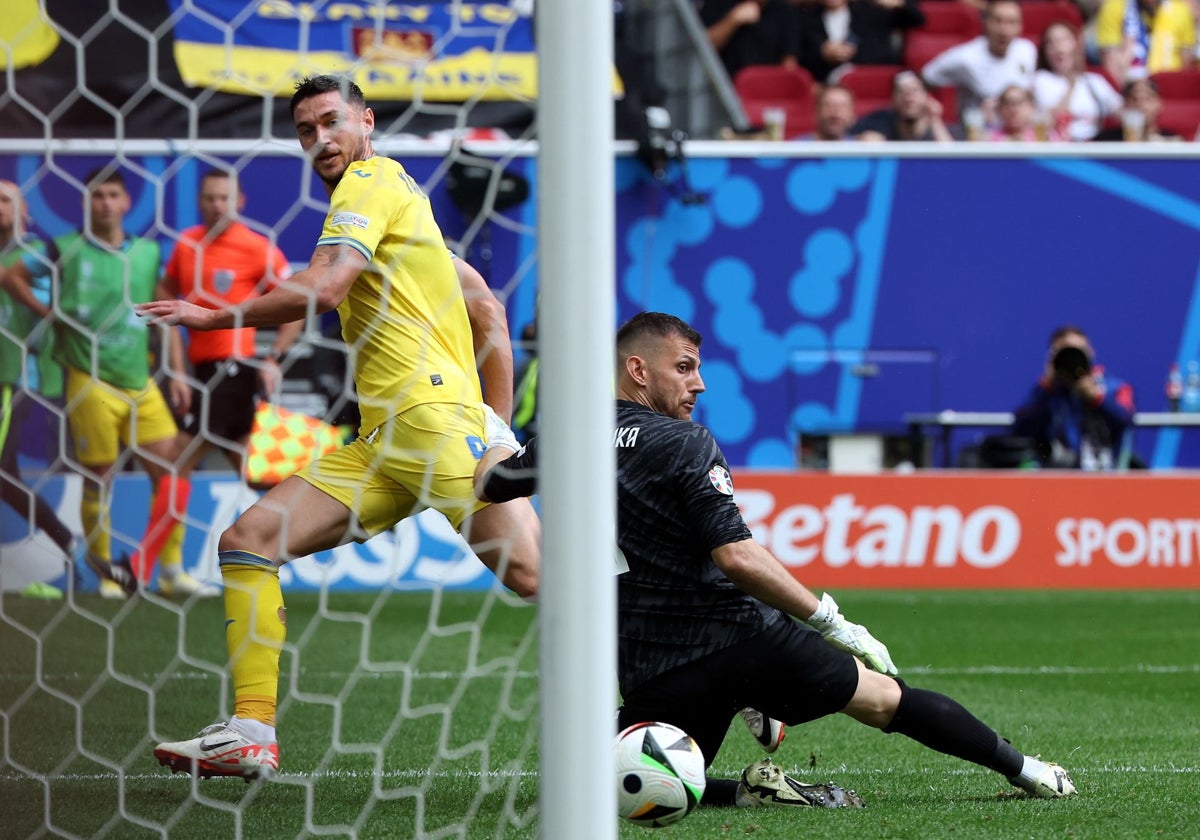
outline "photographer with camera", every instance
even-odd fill
[[[1134,412],[1133,393],[1131,385],[1106,374],[1102,367],[1095,364],[1095,353],[1083,329],[1070,325],[1057,328],[1051,335],[1045,370],[1024,403],[1016,409],[1012,433],[1035,440],[1041,466],[1053,468],[1075,468],[1092,471],[1109,471],[1128,466],[1129,449],[1127,440]]]

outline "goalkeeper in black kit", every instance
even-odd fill
[[[990,768],[1033,797],[1056,798],[1075,794],[1074,785],[1063,767],[1025,755],[954,700],[940,693],[912,687],[898,677],[887,648],[864,627],[847,621],[828,592],[819,598],[800,583],[777,559],[753,539],[736,506],[727,462],[708,429],[690,420],[697,398],[705,389],[700,373],[700,334],[672,315],[644,311],[623,325],[617,333],[617,543],[627,567],[618,577],[618,680],[623,700],[617,728],[652,720],[674,724],[694,737],[710,766],[737,711],[748,706],[792,726],[838,712],[888,733],[901,733],[930,748]],[[738,780],[708,780],[703,805],[862,805],[856,794],[833,785],[801,785],[767,758],[749,765]],[[479,497],[496,503],[535,492],[537,440],[514,452],[497,437],[480,463],[475,486]]]

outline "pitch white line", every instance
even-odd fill
[[[1114,666],[1008,666],[991,665],[971,666],[961,668],[945,668],[930,666],[903,667],[902,671],[906,674],[921,674],[943,676],[982,675],[1011,675],[1030,676],[1140,674],[1191,674],[1200,673],[1200,664],[1154,665],[1137,663],[1128,665]]]
[[[474,672],[442,671],[425,671],[405,672],[397,670],[374,671],[366,670],[359,672],[350,671],[318,672],[301,669],[300,674],[303,678],[322,679],[345,679],[353,673],[358,673],[358,679],[387,679],[410,676],[414,679],[435,680],[488,679],[508,678],[511,672],[504,670],[482,669]],[[44,673],[40,676],[46,681],[63,680],[93,680],[102,675],[115,676],[152,683],[161,677],[159,673],[120,673],[113,675],[105,671],[89,673],[75,671],[63,673]],[[167,680],[195,680],[204,681],[220,679],[220,675],[212,672],[190,670],[172,673]],[[31,673],[0,673],[0,682],[14,682],[27,683],[33,680],[35,675]],[[535,679],[539,676],[538,672],[521,670],[511,674],[515,679]]]
[[[1136,664],[1114,666],[1019,666],[985,665],[950,668],[931,666],[901,666],[902,675],[965,676],[1013,675],[1020,676],[1109,675],[1131,674],[1159,675],[1200,674],[1200,663],[1165,665]],[[408,676],[414,679],[431,680],[492,679],[508,678],[511,672],[500,669],[483,669],[469,673],[454,671],[422,671],[408,672],[393,670],[338,671],[338,672],[301,670],[300,675],[307,679],[346,679],[351,673],[357,673],[359,679],[391,679]],[[107,672],[88,673],[75,671],[63,673],[42,673],[41,678],[46,681],[65,680],[94,680]],[[204,681],[221,679],[218,674],[204,671],[186,670],[170,674],[168,680],[195,680]],[[36,676],[31,673],[0,673],[0,682],[29,683]],[[116,676],[153,683],[161,674],[145,672],[132,674],[122,673]],[[512,678],[524,680],[538,679],[538,672],[522,670],[511,674]]]
[[[122,778],[127,782],[172,782],[190,784],[191,777],[186,774],[172,774],[164,770],[159,773],[118,774],[114,772],[82,774],[64,774],[47,777],[43,775],[28,776],[12,772],[0,773],[0,782],[112,782]],[[536,769],[490,771],[486,774],[476,771],[443,771],[393,770],[378,774],[380,780],[469,779],[490,778],[494,779],[535,778],[540,774]],[[1154,765],[1102,765],[1094,767],[1071,766],[1072,774],[1078,777],[1123,774],[1165,774],[1188,775],[1200,773],[1200,766]],[[373,771],[337,769],[310,773],[282,773],[276,778],[279,782],[297,784],[333,779],[366,779],[377,778]],[[843,764],[818,771],[790,768],[785,763],[784,768],[793,775],[811,777],[846,773],[895,776],[895,767],[861,768]],[[918,770],[917,775],[974,775],[985,771],[973,765],[947,770]],[[740,768],[714,768],[714,775],[735,777]],[[200,784],[221,784],[217,779],[203,779]]]

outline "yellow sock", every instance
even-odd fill
[[[164,569],[169,570],[171,574],[181,569],[183,560],[182,549],[186,528],[186,522],[180,521],[175,525],[163,546],[159,556],[160,571]]]
[[[286,614],[277,569],[269,560],[249,552],[224,551],[219,553],[224,589],[227,647],[235,694],[235,715],[274,726],[277,706],[279,661],[286,634]]]
[[[99,484],[84,480],[80,511],[81,523],[90,554],[95,558],[111,562],[111,543],[108,511],[102,506],[102,490]]]

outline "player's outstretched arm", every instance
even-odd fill
[[[766,549],[751,538],[723,545],[713,550],[712,555],[715,564],[742,591],[809,624],[832,644],[860,658],[870,669],[894,675],[897,671],[885,645],[874,638],[865,627],[846,621],[827,592],[820,600],[802,584]]]
[[[803,620],[812,615],[819,605],[818,597],[794,578],[791,574],[768,550],[752,539],[744,539],[717,547],[711,552],[714,563],[739,589],[755,598]]]
[[[501,418],[508,422],[512,414],[514,362],[505,308],[495,296],[480,273],[464,260],[455,257],[453,261],[462,289],[472,332],[474,350],[482,381],[485,400]]]
[[[305,318],[311,307],[320,314],[335,309],[345,297],[354,281],[368,264],[367,257],[347,245],[320,245],[315,250],[309,266],[262,296],[233,307],[216,310],[208,309],[180,300],[160,300],[134,306],[138,314],[151,320],[151,324],[179,325],[203,331],[249,326],[275,326]]]

